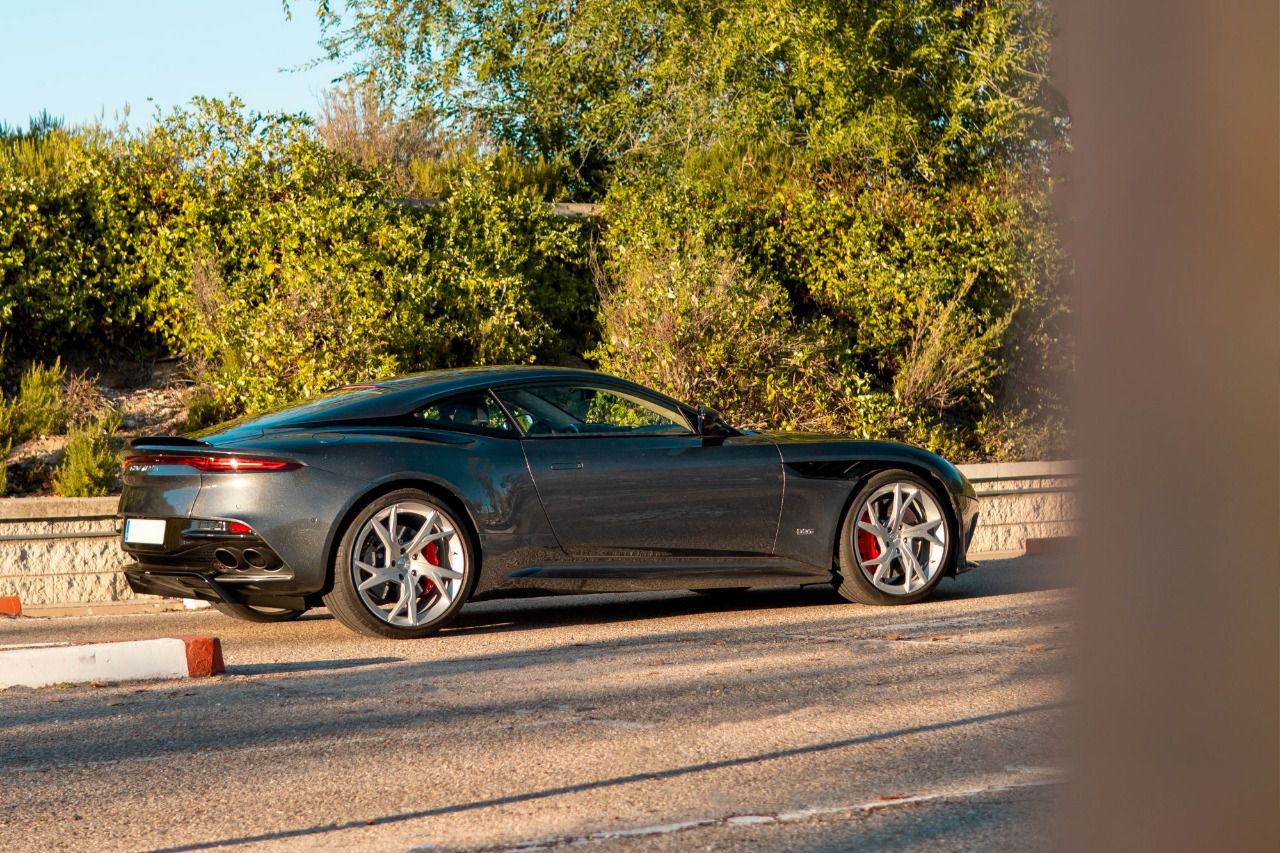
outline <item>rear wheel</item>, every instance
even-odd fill
[[[436,498],[418,490],[405,489],[382,496],[365,507],[344,531],[335,560],[333,590],[323,598],[331,613],[347,627],[367,635],[399,639],[414,639],[432,635],[450,622],[468,596],[474,580],[472,539],[455,510]]]
[[[914,473],[902,470],[889,470],[872,477],[855,498],[843,523],[839,549],[839,570],[836,586],[842,597],[864,604],[885,605],[908,604],[923,600],[937,587],[948,567],[953,544],[949,522],[937,491]]]
[[[305,609],[301,610],[285,608],[266,607],[253,605],[234,604],[219,602],[210,602],[211,606],[223,614],[240,620],[257,623],[277,623],[295,620],[305,613]]]

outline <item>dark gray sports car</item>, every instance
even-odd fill
[[[163,436],[135,439],[124,463],[123,549],[138,561],[126,569],[127,582],[139,593],[210,600],[222,612],[253,621],[284,621],[322,604],[355,631],[392,638],[420,638],[443,628],[467,600],[520,594],[681,589],[709,591],[768,585],[832,583],[843,597],[867,604],[912,603],[927,597],[944,577],[971,568],[965,553],[978,519],[974,489],[953,465],[930,452],[901,444],[813,434],[751,432],[730,427],[715,411],[686,405],[628,381],[584,370],[532,367],[496,367],[438,371],[343,389],[286,410],[222,425],[192,437]]]

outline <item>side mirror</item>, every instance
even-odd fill
[[[724,437],[735,435],[736,431],[727,424],[719,412],[699,404],[696,411],[696,426],[699,436]]]

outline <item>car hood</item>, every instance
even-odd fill
[[[779,446],[785,459],[790,454],[794,454],[799,458],[810,458],[807,453],[822,453],[825,447],[839,453],[847,453],[853,450],[875,451],[879,450],[916,452],[934,455],[918,447],[893,441],[864,439],[845,434],[830,434],[810,432],[766,431],[761,433]]]

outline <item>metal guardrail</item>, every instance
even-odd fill
[[[108,531],[77,531],[23,534],[10,534],[0,535],[0,543],[9,542],[78,539],[105,538],[113,538],[120,535],[119,529]]]
[[[59,523],[77,521],[101,521],[116,520],[118,516],[114,514],[80,515],[50,516],[14,518],[0,518],[0,524]]]
[[[34,533],[0,534],[0,543],[7,542],[36,541],[66,539],[82,539],[115,537],[121,535],[118,524],[111,530],[77,530]],[[117,521],[116,514],[46,516],[0,519],[0,531],[5,525],[62,524],[76,522],[94,522]]]

